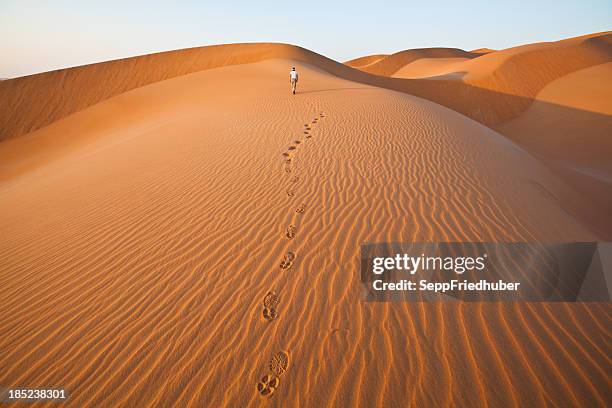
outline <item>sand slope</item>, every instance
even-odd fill
[[[450,72],[456,72],[456,64],[469,60],[468,58],[421,58],[406,65],[401,68],[394,74],[391,76],[398,78],[425,78],[438,76],[446,74]]]
[[[540,91],[549,83],[575,71],[612,61],[612,33],[604,32],[553,42],[530,44],[493,52],[453,64],[451,69],[446,69],[441,72],[434,70],[438,67],[433,64],[431,75],[419,68],[418,77],[429,77],[447,73],[437,77],[435,82],[420,80],[388,82],[380,82],[375,85],[388,87],[423,97],[444,105],[489,126],[499,124],[515,118],[527,109]],[[413,59],[400,57],[403,53],[398,53],[367,67],[367,71],[381,75],[392,76],[404,67],[409,70],[411,65],[428,55],[415,55]],[[461,55],[451,55],[442,57],[461,57]],[[431,60],[422,62],[426,66]]]
[[[587,216],[593,219],[592,223],[599,223],[604,231],[612,231],[612,213],[607,209],[612,208],[612,136],[612,63],[606,63],[576,71],[549,83],[536,97],[532,105],[521,116],[495,127],[498,131],[545,159],[557,171],[583,194],[599,204],[601,211]]]
[[[384,58],[388,57],[388,54],[377,54],[361,57],[347,61],[343,64],[356,68],[358,68],[373,64],[383,59]]]
[[[398,72],[401,68],[422,58],[463,58],[468,59],[477,57],[477,54],[472,54],[463,50],[454,48],[423,48],[421,49],[411,49],[392,54],[372,64],[358,68],[364,71],[377,75],[388,76],[392,76]]]
[[[565,161],[571,165],[607,169],[612,176],[612,143],[611,139],[612,121],[612,63],[607,63],[576,71],[551,82],[539,92],[530,108],[517,118],[498,127],[499,130],[530,149],[549,157]]]
[[[488,53],[496,51],[496,50],[484,47],[485,48],[480,48],[469,51],[470,53],[481,54],[488,54]]]
[[[409,63],[424,57],[466,57],[465,51],[453,49],[436,49],[410,50],[392,55],[366,69],[377,71],[377,76],[342,64],[305,49],[285,44],[236,44],[204,47],[161,53],[60,70],[0,82],[0,140],[21,136],[108,98],[137,87],[185,74],[223,66],[261,61],[276,58],[294,59],[314,65],[332,74],[357,82],[400,91],[428,99],[457,111],[488,126],[497,125],[518,116],[527,109],[538,92],[548,83],[576,70],[612,61],[612,33],[599,33],[558,42],[537,44],[491,53],[463,63],[465,72],[435,81],[381,77],[380,74],[392,74]]]
[[[38,385],[61,384],[72,392],[71,406],[397,406],[550,405],[610,406],[609,304],[365,304],[359,302],[359,244],[366,241],[471,240],[594,240],[591,230],[573,216],[572,190],[530,155],[489,128],[448,109],[416,97],[341,79],[297,60],[277,59],[213,69],[158,82],[109,98],[28,135],[1,143],[0,238],[0,384]],[[272,398],[260,396],[255,385],[270,371],[269,361],[280,352],[289,360]],[[268,322],[262,316],[264,299],[271,290],[278,296],[278,318]],[[293,64],[301,71],[299,95],[291,96],[286,81],[279,81]],[[289,270],[279,267],[284,258],[292,261]],[[292,240],[286,234],[289,226],[295,226]]]

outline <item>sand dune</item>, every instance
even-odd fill
[[[612,80],[612,62],[579,70],[551,82],[538,93],[532,105],[517,118],[497,127],[500,131],[530,149],[549,157],[564,161],[571,165],[607,169],[612,176],[612,143],[609,138],[612,127]]]
[[[607,62],[612,58],[612,35],[608,33],[597,35],[584,36],[556,42],[531,44],[498,51],[484,55],[477,59],[458,64],[457,69],[466,74],[461,79],[467,83],[483,88],[518,96],[533,97],[549,82],[562,76],[582,68]],[[538,70],[529,70],[525,68],[536,66]]]
[[[468,58],[421,58],[406,65],[401,68],[394,74],[391,76],[398,78],[425,78],[438,76],[450,73],[451,72],[457,72],[456,64],[462,62],[469,60]]]
[[[459,64],[464,73],[436,81],[380,77],[385,72],[392,74],[405,65],[420,58],[431,57],[459,57],[469,55],[462,50],[437,48],[400,52],[371,65],[367,70],[377,70],[377,76],[358,70],[299,47],[283,44],[238,44],[204,47],[154,54],[61,70],[0,82],[0,141],[26,134],[94,104],[137,87],[182,75],[222,66],[255,62],[277,58],[295,59],[318,67],[334,75],[353,81],[408,93],[442,104],[488,126],[496,125],[515,118],[527,109],[538,92],[548,83],[576,70],[608,62],[612,59],[612,33],[600,33],[554,43],[535,44],[491,53]],[[539,66],[533,71],[530,66]]]
[[[469,51],[470,53],[481,54],[487,54],[496,51],[496,50],[488,48],[484,47],[486,48],[480,48]]]
[[[354,68],[358,68],[373,64],[389,56],[386,54],[374,54],[376,55],[371,55],[358,58],[350,60],[345,62],[345,64]]]
[[[436,82],[419,80],[388,82],[380,81],[374,84],[413,94],[428,99],[446,106],[489,126],[499,124],[515,118],[527,109],[540,91],[549,83],[575,71],[612,61],[612,34],[605,32],[555,42],[530,44],[493,52],[452,65],[452,73],[436,77]],[[399,52],[367,68],[368,72],[374,72],[379,75],[392,75],[409,64],[397,58],[395,63],[385,68],[383,64]],[[408,61],[413,63],[424,56]],[[418,75],[429,76],[421,71]],[[439,75],[436,71],[431,76]]]
[[[84,87],[83,100],[41,108],[47,120],[64,117],[27,135],[0,142],[1,181],[0,252],[0,384],[62,384],[72,392],[71,406],[399,406],[550,405],[610,406],[609,304],[369,304],[359,302],[359,243],[371,241],[488,241],[593,240],[596,234],[576,216],[589,201],[570,200],[576,192],[528,153],[494,131],[458,113],[424,99],[330,75],[329,69],[353,75],[353,69],[304,63],[301,58],[266,59],[246,45],[244,63],[189,73],[202,68],[238,63],[237,56],[225,48],[210,61],[191,49],[167,66],[152,56],[146,62],[158,68],[131,80],[113,65],[85,67],[50,75],[76,90],[97,74],[101,84],[118,82],[105,93]],[[45,75],[9,86],[23,87],[24,97],[55,88]],[[298,96],[291,96],[283,78],[292,64],[301,72]],[[33,122],[14,118],[19,124],[11,132],[25,131]],[[409,80],[380,78],[383,85]],[[133,60],[134,71],[146,60]]]
[[[421,49],[411,49],[392,54],[374,63],[365,66],[355,67],[362,70],[376,75],[387,76],[392,76],[398,72],[401,68],[418,60],[424,58],[463,58],[468,59],[477,57],[477,54],[472,54],[463,50],[454,48],[423,48]]]
[[[496,130],[545,159],[582,193],[591,197],[599,202],[602,209],[612,208],[612,140],[610,136],[612,127],[612,63],[606,63],[576,71],[551,82],[539,92],[531,106],[517,118],[497,126]],[[594,223],[599,223],[607,230],[612,229],[612,214],[606,209],[591,216]]]

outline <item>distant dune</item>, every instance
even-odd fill
[[[449,65],[444,70],[432,63],[431,59],[426,60],[433,70],[431,75],[437,79],[435,83],[424,84],[422,80],[407,82],[397,82],[394,88],[429,99],[458,111],[486,125],[496,125],[516,117],[529,107],[538,94],[548,83],[574,71],[612,61],[612,34],[606,32],[583,36],[556,42],[531,44],[493,52]],[[366,68],[370,72],[375,72],[379,75],[392,75],[402,69],[410,71],[419,61],[417,50],[409,50],[404,52],[409,58],[399,58],[402,53],[394,54]],[[427,76],[423,69],[418,69],[418,76],[422,78]],[[447,72],[446,77],[438,75],[442,73]],[[442,60],[441,65],[445,64],[447,60]],[[393,64],[386,62],[394,59]],[[419,58],[430,58],[428,55]]]
[[[475,54],[485,54],[490,53],[496,51],[496,50],[488,48],[480,48],[469,51],[469,52]]]
[[[403,67],[421,58],[463,58],[468,59],[477,57],[480,54],[474,54],[455,48],[424,48],[422,49],[411,49],[392,54],[372,64],[362,67],[358,67],[363,71],[377,75],[386,76],[392,76],[396,73]]]
[[[610,33],[588,37],[503,50],[473,58],[456,56],[462,51],[438,51],[399,67],[438,68],[432,58],[464,58],[462,78],[408,79],[387,77],[358,70],[298,47],[280,44],[241,44],[181,50],[68,69],[3,81],[0,85],[0,232],[0,384],[24,387],[59,385],[70,390],[69,406],[305,406],[610,406],[610,303],[361,303],[359,255],[362,242],[555,242],[600,240],[612,235],[607,199],[592,192],[609,191],[600,173],[609,164],[610,72]],[[548,164],[552,159],[601,183],[580,189]],[[289,93],[288,72],[292,65],[301,73],[297,96]]]
[[[358,58],[345,62],[345,64],[354,68],[358,68],[373,64],[387,57],[389,54],[377,54],[375,55],[371,55]]]
[[[612,62],[610,62],[575,71],[549,83],[536,95],[535,100],[527,110],[518,117],[497,127],[503,133],[523,145],[546,156],[567,162],[587,169],[594,166],[607,169],[612,176],[612,97]]]
[[[450,72],[457,71],[455,67],[461,62],[468,61],[468,58],[420,58],[402,67],[394,74],[391,76],[398,78],[410,78],[414,79],[419,78],[430,78],[446,74]]]

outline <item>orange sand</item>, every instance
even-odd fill
[[[422,58],[463,58],[468,59],[477,57],[480,54],[473,54],[460,49],[450,48],[424,48],[422,49],[414,49],[402,51],[388,56],[373,63],[363,66],[353,66],[367,72],[378,75],[388,76],[392,76],[398,72],[401,68]]]
[[[480,48],[476,49],[469,51],[470,53],[481,54],[485,54],[496,51],[497,50],[495,50],[488,48]]]
[[[356,68],[359,68],[373,64],[389,56],[386,54],[376,54],[358,58],[345,62],[346,65]]]
[[[455,65],[461,62],[470,60],[467,58],[421,58],[400,68],[393,76],[397,78],[423,78],[434,77],[456,71]]]
[[[595,240],[600,233],[581,215],[598,204],[582,196],[540,160],[494,130],[444,106],[407,94],[411,89],[445,101],[445,83],[464,83],[375,77],[295,47],[276,45],[246,45],[188,50],[54,72],[2,83],[0,90],[17,104],[10,114],[1,110],[0,177],[0,289],[0,384],[27,386],[62,385],[71,391],[70,406],[448,406],[610,405],[610,304],[456,304],[360,303],[359,244],[370,241],[480,241]],[[272,397],[262,397],[255,385],[274,367],[280,381]],[[550,80],[535,92],[559,103],[566,88]],[[269,291],[278,294],[277,317],[269,322],[262,315]],[[293,65],[301,72],[297,96],[289,95],[288,69]],[[270,360],[279,352],[289,360],[285,369],[270,366]],[[545,68],[546,78],[556,78],[567,69]],[[34,95],[50,96],[46,103],[34,104]],[[279,268],[282,259],[291,259],[290,269]],[[529,128],[530,104],[522,111]],[[467,109],[457,93],[457,106]],[[570,81],[584,81],[579,72]]]

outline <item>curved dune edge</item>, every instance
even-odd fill
[[[482,54],[486,54],[497,51],[497,50],[492,49],[484,47],[482,48],[480,48],[468,51],[471,53]]]
[[[303,48],[282,44],[260,43],[256,44],[238,44],[210,46],[163,52],[58,70],[0,82],[0,140],[25,134],[49,124],[70,114],[132,89],[186,74],[223,66],[251,63],[273,58],[289,58],[301,60],[327,59]]]
[[[389,56],[386,54],[373,54],[375,55],[370,55],[354,59],[344,62],[344,64],[354,68],[360,68],[369,65],[373,64]]]
[[[535,100],[528,109],[516,118],[493,128],[497,131],[540,157],[556,171],[582,195],[590,198],[602,210],[595,212],[591,210],[582,213],[581,218],[591,225],[598,225],[604,237],[611,239],[612,223],[612,214],[609,210],[612,206],[612,139],[610,135],[612,127],[612,63],[605,63],[576,71],[551,82],[539,92]]]
[[[401,68],[418,60],[424,58],[464,58],[469,59],[479,57],[479,54],[475,54],[456,48],[424,48],[420,49],[411,49],[392,54],[376,62],[363,67],[359,67],[359,69],[372,74],[383,76],[392,76],[398,72]]]
[[[612,128],[612,63],[605,63],[576,71],[551,82],[538,93],[533,104],[517,118],[496,127],[496,129],[521,145],[548,157],[567,162],[570,166],[580,166],[606,169],[612,176],[612,139],[610,135]]]
[[[411,78],[415,79],[420,78],[430,78],[446,74],[451,72],[456,71],[455,66],[460,63],[469,60],[468,58],[421,58],[406,65],[399,69],[396,73],[392,75],[395,78]]]
[[[16,137],[40,128],[66,116],[126,91],[152,83],[195,72],[223,66],[242,64],[277,58],[293,59],[314,65],[342,78],[416,95],[448,107],[488,126],[495,125],[514,118],[524,111],[543,87],[551,81],[576,70],[610,61],[612,50],[612,34],[600,33],[574,39],[517,48],[488,54],[467,62],[480,64],[472,72],[490,71],[490,66],[497,66],[491,75],[477,75],[469,82],[446,79],[437,80],[392,78],[370,74],[350,67],[300,47],[283,44],[264,43],[220,45],[165,52],[49,72],[0,82],[0,140]],[[519,48],[527,52],[516,52]]]
[[[360,303],[359,244],[365,242],[592,240],[595,236],[564,210],[565,195],[573,192],[534,158],[497,133],[457,113],[420,98],[350,82],[294,60],[273,60],[200,72],[141,87],[109,99],[40,130],[35,137],[19,138],[0,144],[0,163],[7,164],[24,157],[3,155],[13,146],[37,142],[49,154],[49,145],[74,128],[94,140],[0,185],[3,209],[0,219],[0,280],[3,289],[0,306],[0,383],[27,386],[60,384],[72,392],[69,406],[280,406],[284,407],[401,406],[525,406],[609,406],[609,303]],[[272,397],[261,396],[256,386],[270,370],[270,360],[281,354],[288,360]],[[302,94],[294,97],[277,78],[292,63],[303,73]],[[265,317],[271,291],[276,294],[274,319]],[[293,225],[291,240],[285,233]]]
[[[395,88],[417,95],[444,105],[489,126],[496,125],[515,118],[527,109],[540,91],[549,83],[570,73],[578,70],[612,61],[612,33],[603,32],[552,42],[531,44],[487,53],[453,65],[454,74],[437,77],[434,84],[423,84],[423,80],[416,80],[409,85],[402,83]],[[390,68],[384,68],[385,61],[391,59],[393,55],[364,69],[381,74],[390,75],[409,65],[402,66],[398,63]]]

